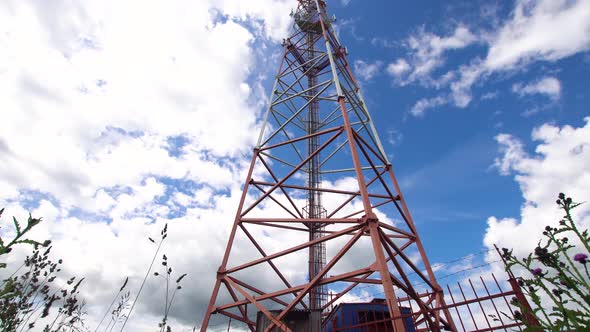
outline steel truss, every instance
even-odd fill
[[[347,51],[340,43],[332,27],[333,20],[327,15],[325,2],[318,0],[300,0],[294,18],[293,34],[283,42],[283,54],[258,142],[255,148],[233,225],[201,329],[206,331],[213,314],[220,314],[244,323],[253,332],[257,324],[248,316],[253,310],[262,312],[272,322],[264,331],[276,328],[282,331],[292,331],[282,320],[293,309],[320,310],[325,318],[333,305],[360,285],[373,284],[382,286],[394,331],[405,331],[401,316],[399,298],[407,298],[417,309],[414,319],[419,326],[429,331],[456,330],[441,288],[437,282],[391,165],[380,141],[347,59]],[[251,244],[252,253],[258,255],[236,262],[244,254],[232,250],[238,238]],[[287,232],[295,244],[282,243],[283,247],[272,244],[272,235]],[[411,284],[416,282],[424,283],[429,291],[420,295]],[[354,260],[352,252],[361,252],[369,261]],[[309,256],[307,261],[300,256],[306,250]],[[304,278],[296,271],[309,271]],[[312,214],[305,208],[322,210]],[[302,267],[294,269],[291,265],[298,263]],[[349,268],[351,262],[359,266]],[[279,309],[279,315],[270,313]]]

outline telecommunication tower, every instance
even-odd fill
[[[294,21],[292,34],[282,42],[283,53],[258,141],[255,147],[236,215],[201,329],[206,332],[212,315],[223,315],[243,323],[252,331],[258,330],[253,316],[259,311],[269,322],[264,331],[293,331],[284,320],[292,311],[317,313],[308,331],[320,331],[322,318],[327,316],[334,303],[361,287],[380,287],[388,307],[392,330],[398,332],[406,331],[399,298],[411,299],[418,309],[410,315],[414,325],[430,331],[456,330],[445,303],[442,289],[438,284],[407,206],[347,59],[347,52],[338,39],[333,26],[334,19],[327,15],[325,0],[299,0],[296,11],[291,14]],[[423,283],[427,291],[419,294],[411,285],[417,281]],[[236,250],[238,241],[249,249]]]

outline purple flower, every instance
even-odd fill
[[[542,269],[540,268],[535,268],[531,270],[531,273],[536,276],[538,276],[542,273]]]
[[[587,255],[582,253],[579,253],[574,256],[574,261],[576,261],[582,264],[586,264],[588,256]]]

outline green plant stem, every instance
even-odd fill
[[[169,283],[170,275],[167,270],[166,273],[166,297],[165,304],[164,319],[163,323],[162,332],[165,332],[165,328],[167,324],[167,310],[168,306],[169,290]]]
[[[563,256],[565,256],[568,262],[573,269],[577,275],[576,280],[578,280],[589,292],[590,290],[590,286],[586,281],[580,272],[575,266],[574,263],[567,254],[565,251]]]
[[[58,312],[58,316],[57,314],[53,321],[50,327],[49,328],[50,332],[51,330],[59,317],[61,316],[63,312],[62,313],[61,307],[59,311]]]
[[[579,271],[575,266],[574,262],[572,261],[567,253],[567,248],[564,247],[562,241],[556,238],[554,234],[550,233],[548,236],[550,239],[549,245],[552,242],[556,244],[557,248],[558,248],[554,254],[562,254],[578,276],[574,276],[573,273],[568,270],[575,278],[575,279],[581,283],[590,291],[590,287]],[[562,269],[557,264],[554,268],[559,272],[562,272]]]
[[[47,284],[47,281],[51,274],[48,274],[44,279],[35,292],[35,294],[31,302],[34,303],[37,298],[39,294],[41,289]],[[37,308],[33,310],[32,310],[30,314],[26,314],[20,319],[28,318],[23,322],[25,323],[21,323],[23,326],[23,332],[26,325],[28,321],[29,321],[33,314],[35,310],[36,310],[40,307],[38,305]],[[42,304],[42,301],[38,302]]]
[[[140,288],[126,317],[122,326],[120,330],[120,332],[122,332],[128,321],[140,295],[148,277],[151,270],[158,254],[162,244],[164,241],[164,237],[160,242],[154,254],[154,255],[142,282]]]
[[[570,224],[572,229],[575,233],[580,239],[582,243],[585,247],[588,253],[590,253],[590,245],[588,244],[588,240],[580,233],[577,227],[574,222],[570,212],[572,207],[568,206],[563,208],[566,212],[566,217],[568,220]]]
[[[549,325],[550,327],[551,320],[543,307],[540,302],[540,298],[539,296],[535,294],[535,295],[537,299],[535,302],[538,308],[543,314],[547,320],[548,327]],[[526,265],[518,260],[514,258],[513,262],[518,265],[529,271],[531,269],[530,265]],[[547,291],[549,295],[553,300],[552,294],[545,288],[541,285],[538,286],[542,287],[545,291],[546,293]],[[536,319],[540,320],[538,316],[535,313]],[[540,282],[536,283],[539,284],[543,284]],[[535,280],[539,281],[538,280],[537,277]]]
[[[542,280],[539,279],[537,283],[537,285],[544,290],[551,299],[557,306],[557,307],[561,312],[565,312],[567,309],[564,307],[562,302],[556,298],[553,294],[545,285],[542,281]],[[564,314],[564,322],[567,321],[567,318]]]
[[[31,315],[29,318],[42,307],[43,301],[39,301],[37,306],[31,311]],[[64,285],[62,285],[58,288],[51,294],[50,298],[54,296],[64,288],[67,284],[67,283]],[[41,318],[42,314],[42,312],[41,312],[34,321],[34,322],[39,320]],[[61,300],[65,303],[66,299],[65,297]],[[56,317],[56,320],[58,316],[61,315],[61,311]]]
[[[586,311],[586,314],[590,314],[590,311],[586,308],[585,304],[579,301],[576,297],[572,296],[571,292],[567,289],[565,289],[564,292],[568,297],[571,301],[577,304],[583,309]],[[584,295],[576,288],[574,287],[572,288],[576,293],[576,294],[580,295],[580,297]],[[550,282],[555,286],[563,289],[561,284],[556,284],[558,283]]]
[[[24,262],[23,262],[20,267],[13,272],[8,278],[4,279],[0,285],[0,289],[3,289],[4,285],[5,285],[6,281],[10,279],[24,267],[26,263]]]
[[[33,265],[36,263],[31,263],[28,273],[25,273],[25,275],[27,275],[26,283],[22,284],[24,285],[24,287],[22,291],[23,294],[26,294],[30,285],[31,285],[34,270],[35,266]]]
[[[113,332],[112,331],[115,327],[119,319],[120,315],[120,313],[117,313],[117,315],[115,319],[113,319],[113,324],[110,329],[109,332]],[[106,332],[106,328],[105,331]]]
[[[40,219],[36,219],[32,218],[29,214],[29,218],[27,222],[27,226],[22,230],[17,230],[17,234],[15,238],[10,242],[6,245],[0,246],[0,256],[6,254],[6,250],[13,246],[14,245],[22,242],[23,241],[28,241],[26,240],[20,240],[25,234],[31,230],[31,228],[38,224],[42,220]],[[38,244],[36,245],[41,245],[40,243],[31,240],[31,242]]]
[[[548,315],[545,310],[540,303],[540,299],[538,295],[533,292],[529,292],[526,288],[525,290],[525,294],[526,294],[531,298],[536,305],[538,310],[541,311],[541,312],[546,319],[546,322],[537,315],[534,309],[532,313],[535,317],[543,326],[544,327],[551,322],[551,321]],[[531,312],[527,310],[526,310],[519,303],[519,307],[524,314],[525,310],[527,312]]]
[[[178,290],[178,288],[175,288],[170,300],[167,304],[164,317],[164,321],[167,322],[167,318],[168,316],[173,303],[173,301]],[[167,325],[165,322],[165,325],[162,331],[166,332],[165,331],[165,326]]]
[[[111,323],[114,323],[112,322],[116,320],[113,318],[111,318],[111,321],[107,325],[104,331],[104,332],[108,332],[107,331],[111,325]],[[114,325],[113,326],[114,328]],[[112,331],[112,328],[111,329]]]
[[[118,297],[122,290],[120,290],[115,296],[113,299],[113,300],[107,309],[104,315],[101,320],[97,326],[95,330],[95,332],[97,332],[100,326],[110,311],[110,310],[116,301]]]
[[[169,314],[170,310],[172,306],[173,301],[176,293],[178,289],[175,289],[170,300],[170,302],[168,306],[167,310],[165,314],[165,316],[166,318]]]

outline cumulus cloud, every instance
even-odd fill
[[[54,241],[54,254],[66,261],[65,276],[76,275],[87,277],[84,296],[89,303],[90,327],[112,300],[109,290],[117,288],[125,277],[129,275],[131,289],[136,290],[154,251],[146,237],[157,235],[165,223],[169,222],[169,242],[164,249],[179,272],[188,273],[187,282],[172,317],[179,329],[190,328],[202,318],[234,214],[250,149],[254,144],[260,105],[259,77],[251,75],[258,66],[257,57],[273,58],[265,46],[281,39],[288,28],[291,2],[278,0],[236,1],[179,1],[164,3],[101,1],[48,4],[36,1],[3,1],[0,5],[0,150],[0,206],[6,207],[6,214],[25,219],[29,211],[45,219],[30,236]],[[130,326],[129,331],[142,331],[154,327],[161,318],[162,288],[156,280],[150,279]],[[20,256],[16,254],[9,263],[17,264]],[[2,236],[9,236],[9,230],[2,228]]]
[[[563,192],[579,201],[587,201],[590,190],[590,171],[587,166],[590,162],[590,119],[586,117],[584,126],[578,128],[569,126],[558,127],[554,125],[546,124],[535,129],[532,134],[533,141],[538,142],[532,154],[525,152],[525,145],[518,139],[505,133],[495,137],[501,148],[501,154],[495,164],[503,175],[513,175],[521,190],[524,200],[519,218],[490,216],[483,243],[490,249],[495,244],[501,247],[514,248],[515,255],[522,256],[532,251],[546,225],[556,226],[562,215],[555,202],[558,193]],[[590,206],[583,204],[575,210],[574,219],[584,228],[590,227]],[[522,236],[527,234],[532,236]]]
[[[431,98],[425,98],[421,99],[411,108],[410,112],[413,116],[420,117],[424,116],[426,110],[440,106],[448,103],[447,99],[441,96]]]
[[[474,85],[487,79],[495,74],[518,69],[539,61],[548,61],[553,62],[590,49],[590,2],[582,0],[573,1],[561,0],[517,0],[507,20],[493,24],[496,30],[489,31],[481,30],[474,33],[465,25],[459,24],[452,35],[446,37],[422,31],[408,38],[406,45],[408,56],[388,65],[388,72],[400,86],[416,82],[425,87],[439,89],[448,87],[454,105],[461,108],[467,107],[473,98],[472,89]],[[485,56],[475,56],[455,69],[449,69],[437,76],[436,70],[444,65],[444,53],[449,50],[464,48],[475,43],[484,44],[487,48]],[[538,92],[545,94],[554,100],[559,99],[561,89],[558,80],[537,81],[537,86],[516,85],[514,89],[516,93],[527,94]]]
[[[261,70],[257,58],[274,59],[269,47],[287,27],[290,1],[181,1],[162,3],[91,1],[80,4],[61,4],[57,9],[36,1],[13,1],[0,3],[0,157],[0,206],[6,206],[6,215],[25,219],[29,211],[45,220],[30,234],[34,239],[53,239],[55,257],[64,258],[63,280],[73,275],[87,277],[82,294],[88,304],[88,326],[94,328],[123,280],[129,276],[129,290],[136,293],[155,249],[147,237],[156,237],[167,223],[169,236],[163,248],[175,273],[188,273],[169,318],[176,330],[191,330],[203,318],[234,218],[257,130],[262,96],[259,86],[268,64]],[[149,331],[162,318],[164,289],[160,279],[150,277],[127,327],[129,331]],[[253,227],[249,230],[255,238],[266,240],[262,246],[269,254],[305,239],[286,232]],[[305,252],[285,261],[275,260],[294,285],[305,281]],[[340,261],[334,271],[347,270],[371,260],[370,240],[365,239],[355,246],[350,259]],[[231,264],[243,262],[258,253],[244,236],[235,239]],[[277,289],[279,280],[270,276],[270,269],[255,270],[243,279],[268,289]],[[9,267],[18,266],[28,249],[22,246],[10,256]],[[353,178],[326,185],[340,189],[358,183]],[[365,77],[371,79],[382,65],[366,64]],[[277,207],[267,204],[251,213],[277,213]],[[325,197],[324,206],[333,208],[342,202]],[[383,223],[395,224],[382,211],[375,211]],[[354,202],[344,213],[350,214],[362,208]],[[335,245],[326,251],[329,258],[338,249]],[[2,236],[11,236],[9,229],[2,227]],[[254,169],[256,178],[261,178],[261,169]]]
[[[553,77],[545,77],[529,84],[515,83],[512,87],[512,91],[520,96],[539,94],[545,95],[554,100],[558,100],[561,95],[561,83],[557,78]]]
[[[210,1],[210,6],[220,11],[222,14],[227,15],[231,18],[252,23],[252,20],[256,20],[260,24],[259,28],[266,36],[278,41],[282,40],[287,34],[291,23],[291,19],[289,15],[290,10],[296,6],[292,1],[286,0],[254,0],[246,1],[222,0],[220,1]]]
[[[174,178],[183,178],[193,167],[190,162],[239,154],[251,145],[257,111],[247,103],[249,91],[248,74],[253,65],[252,35],[246,28],[232,21],[217,23],[205,4],[187,6],[185,15],[178,13],[175,6],[147,6],[141,15],[131,15],[130,19],[119,13],[134,12],[134,8],[120,7],[112,12],[89,6],[78,10],[86,15],[72,17],[71,21],[87,20],[89,25],[72,25],[56,31],[54,26],[41,25],[55,11],[45,11],[28,2],[16,2],[10,19],[2,21],[2,31],[11,32],[3,34],[2,53],[7,55],[2,82],[2,106],[4,119],[0,125],[3,140],[8,148],[3,174],[11,174],[10,178],[2,177],[5,187],[34,189],[61,196],[90,197],[100,188],[116,186],[123,179],[136,183],[149,173]],[[173,158],[167,151],[167,137],[184,136],[187,141],[181,158]],[[1,11],[8,17],[8,10]]]
[[[450,50],[460,49],[468,46],[477,41],[476,37],[465,25],[458,25],[453,32],[453,33],[447,36],[440,36],[433,33],[427,32],[422,29],[415,35],[410,36],[406,41],[405,44],[409,52],[409,56],[408,60],[401,58],[393,62],[388,65],[388,73],[394,77],[400,79],[405,73],[407,77],[401,80],[405,84],[417,81],[427,86],[436,85],[430,76],[433,71],[443,65],[445,61],[444,53]]]
[[[388,64],[387,69],[386,69],[388,73],[396,78],[401,78],[401,76],[408,72],[411,68],[407,61],[405,59],[401,58],[395,61],[395,62]]]
[[[590,45],[590,2],[582,0],[575,1],[559,0],[543,0],[539,1],[521,0],[517,2],[511,18],[500,30],[490,44],[490,48],[485,61],[486,68],[493,70],[502,70],[533,61],[545,60],[554,61],[588,49]]]
[[[377,61],[372,63],[368,63],[362,60],[356,60],[354,63],[354,73],[360,77],[364,81],[369,81],[378,74],[381,69],[382,65],[382,61]]]
[[[527,155],[524,151],[524,147],[521,141],[508,134],[498,134],[495,139],[500,145],[500,151],[503,155],[499,158],[495,158],[494,165],[500,172],[503,175],[509,175],[511,170],[514,165],[523,159]]]

